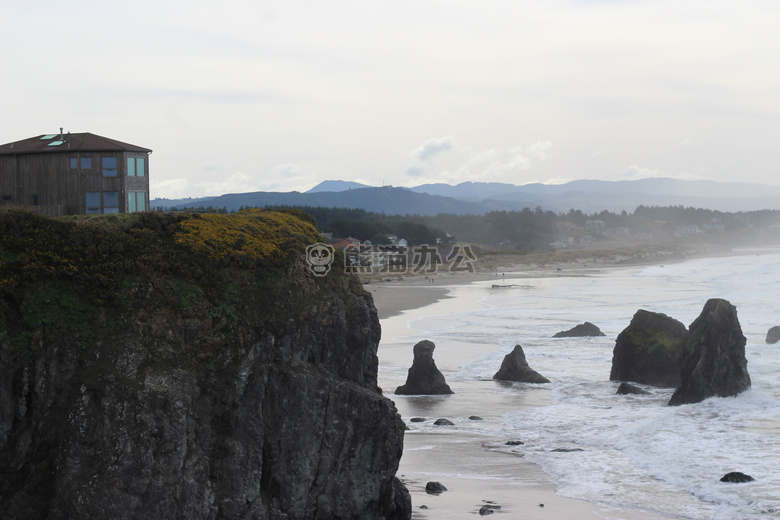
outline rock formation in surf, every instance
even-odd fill
[[[780,326],[772,326],[768,331],[766,336],[766,340],[765,340],[767,344],[774,344],[780,341]]]
[[[312,276],[305,262],[305,246],[322,240],[312,221],[298,212],[249,211],[230,215],[140,213],[129,215],[94,215],[92,220],[66,221],[18,211],[0,212],[0,502],[0,519],[26,519],[270,518],[411,518],[410,496],[395,475],[402,452],[404,425],[393,404],[377,388],[377,349],[381,330],[372,299],[355,277],[335,268],[326,276]]]
[[[588,322],[584,322],[566,331],[557,332],[553,337],[555,338],[572,337],[589,337],[606,336],[595,324]]]
[[[509,381],[535,383],[550,383],[548,379],[531,369],[527,362],[521,345],[516,345],[511,353],[507,354],[503,360],[500,368],[497,372],[492,379]]]
[[[670,399],[669,405],[696,403],[713,396],[725,397],[734,396],[750,388],[751,382],[747,369],[745,354],[746,339],[743,334],[737,316],[736,308],[728,301],[721,299],[711,299],[705,305],[699,317],[690,325],[681,360],[681,383]]]
[[[435,344],[428,340],[422,340],[413,347],[413,352],[414,356],[412,365],[409,369],[407,379],[405,384],[397,387],[395,394],[400,395],[421,395],[452,394],[453,392],[447,384],[443,374],[438,369],[433,358],[433,352],[435,348]]]
[[[688,333],[682,323],[666,315],[639,309],[634,315],[628,327],[618,335],[613,352],[610,380],[619,381],[631,381],[659,387],[677,387],[680,383],[680,355]]]

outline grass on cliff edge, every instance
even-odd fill
[[[39,293],[33,300],[59,302],[71,291],[87,301],[99,304],[119,301],[121,291],[129,277],[162,278],[191,281],[217,297],[229,289],[225,284],[225,271],[234,268],[255,270],[259,276],[268,276],[289,264],[292,258],[303,254],[306,246],[321,240],[311,217],[299,211],[269,211],[253,209],[233,214],[141,213],[114,215],[85,215],[74,217],[48,217],[21,210],[0,212],[0,332],[6,329],[5,318],[10,304],[20,310],[30,310],[31,290]],[[25,324],[30,327],[64,317],[42,315]]]

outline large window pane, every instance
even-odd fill
[[[70,169],[77,169],[78,167],[78,161],[77,157],[71,157],[70,160]]]
[[[103,204],[105,213],[114,213],[118,212],[119,202],[119,192],[105,192],[103,195]],[[115,211],[109,211],[109,209],[113,209]]]
[[[128,192],[128,202],[127,213],[131,213],[136,211],[136,193],[134,192]]]
[[[137,195],[137,211],[141,212],[145,211],[145,193],[143,192],[138,192]]]
[[[92,167],[92,158],[90,157],[81,157],[81,168],[84,169],[91,169]]]
[[[137,158],[136,159],[136,174],[141,177],[145,176],[145,158],[141,157]]]
[[[131,157],[127,157],[127,175],[130,176],[134,176],[136,175],[136,171],[135,166],[136,162],[135,158]]]
[[[86,192],[86,214],[101,213],[101,192]]]
[[[116,157],[102,157],[102,176],[117,176],[118,166],[118,162]]]

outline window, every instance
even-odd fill
[[[119,213],[119,192],[103,192],[103,213]]]
[[[101,192],[86,192],[86,213],[88,214],[101,213]]]
[[[143,177],[145,174],[145,159],[142,157],[128,157],[127,162],[127,168],[128,176],[136,176]]]
[[[128,192],[128,206],[127,211],[128,213],[137,212],[142,212],[146,210],[146,201],[145,192],[134,192],[130,191],[132,192]]]
[[[32,206],[38,206],[39,204],[39,195],[37,194],[33,194],[31,198],[32,198],[31,203],[32,201]]]
[[[117,176],[118,166],[118,162],[116,157],[103,157],[101,161],[102,163],[102,176]]]
[[[92,169],[92,161],[91,157],[80,157],[80,165],[81,169]],[[79,157],[70,157],[70,161],[69,164],[71,169],[79,169]]]

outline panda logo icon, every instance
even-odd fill
[[[322,243],[318,243],[307,246],[306,251],[306,259],[309,270],[316,276],[324,276],[330,272],[334,257],[335,250],[332,246]]]

